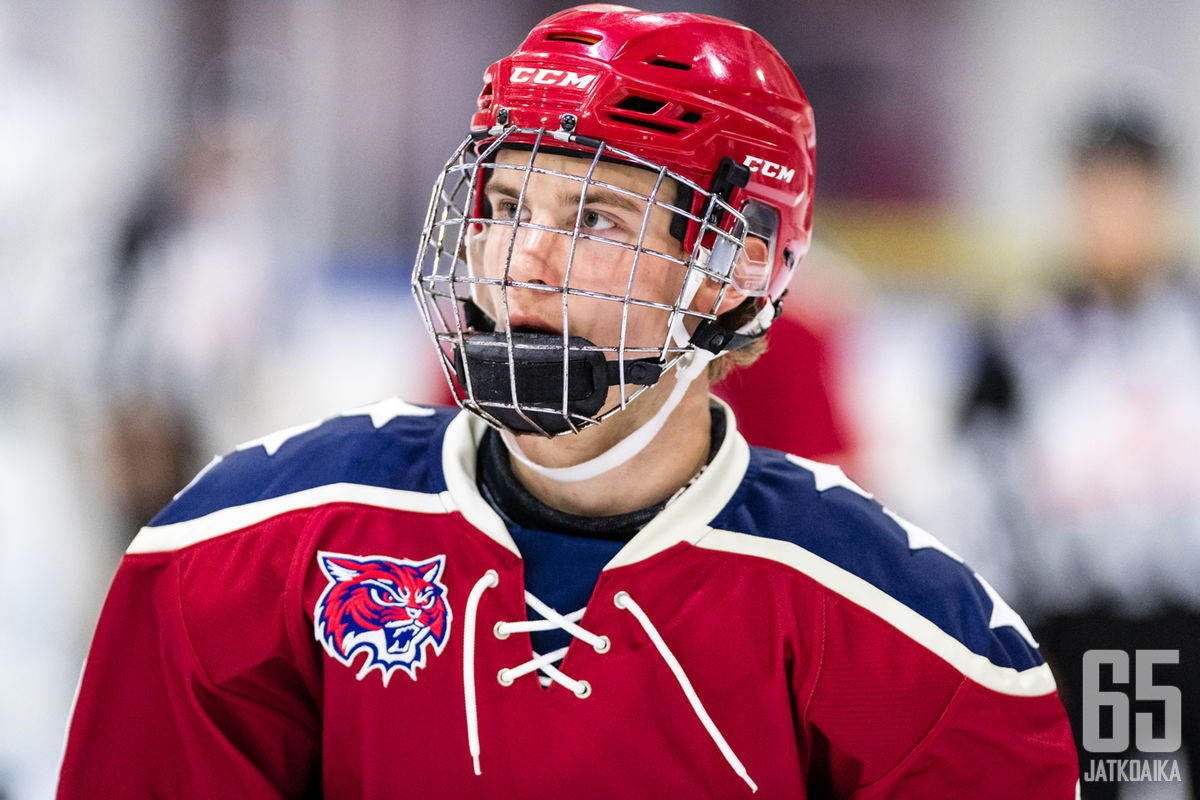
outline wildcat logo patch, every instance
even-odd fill
[[[438,580],[444,570],[446,557],[442,554],[420,562],[381,556],[356,556],[318,551],[316,560],[329,582],[314,607],[315,634],[329,655],[349,667],[362,652],[365,656],[356,677],[361,680],[374,669],[381,670],[384,687],[394,671],[402,669],[415,680],[417,669],[425,666],[429,648],[435,656],[441,653],[447,640],[452,616],[446,598],[447,588]]]

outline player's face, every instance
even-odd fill
[[[485,193],[496,221],[518,220],[539,228],[519,227],[499,224],[488,225],[483,235],[482,274],[486,279],[504,279],[508,286],[484,286],[476,299],[499,324],[515,331],[563,333],[586,338],[601,347],[658,348],[666,344],[670,307],[679,300],[685,273],[683,248],[669,233],[671,211],[655,205],[647,217],[647,196],[654,194],[658,174],[631,166],[602,162],[595,165],[589,184],[560,175],[524,171],[530,154],[516,150],[499,152],[496,164],[520,166],[522,170],[498,168],[489,173]],[[591,159],[539,152],[534,161],[534,168],[583,177],[592,166]],[[655,199],[674,204],[677,185],[664,179]],[[580,236],[573,239],[569,232],[575,229],[578,217]],[[606,184],[628,190],[629,194],[595,184]],[[642,253],[634,251],[640,240]]]

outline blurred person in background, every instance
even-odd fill
[[[1161,121],[1147,106],[1126,102],[1097,108],[1078,128],[1071,144],[1070,209],[1062,218],[1069,231],[1069,254],[1057,284],[1006,316],[980,350],[979,370],[965,400],[965,437],[990,487],[990,512],[998,534],[992,545],[1008,547],[1011,578],[1048,660],[1054,664],[1079,745],[1085,798],[1116,798],[1119,784],[1111,780],[1087,782],[1089,760],[1122,757],[1120,753],[1090,752],[1085,748],[1084,686],[1096,674],[1085,674],[1085,653],[1091,650],[1126,650],[1132,672],[1114,688],[1133,694],[1134,680],[1178,689],[1182,699],[1182,740],[1194,787],[1200,764],[1200,467],[1200,286],[1172,231],[1174,158]],[[1178,664],[1162,663],[1149,675],[1134,675],[1136,650],[1179,651]],[[1140,713],[1158,709],[1154,735],[1172,749],[1161,703],[1135,707]],[[1140,750],[1131,728],[1127,758],[1171,755]]]
[[[228,110],[219,119],[189,138],[164,178],[147,188],[121,225],[110,286],[111,306],[105,361],[102,472],[122,519],[120,549],[127,545],[129,532],[140,528],[180,490],[212,453],[225,448],[253,411],[253,389],[275,321],[281,262],[270,194],[270,176],[257,135]]]

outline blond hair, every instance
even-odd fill
[[[767,349],[766,335],[759,337],[747,345],[738,349],[725,352],[721,357],[714,360],[708,365],[707,374],[710,383],[714,383],[726,377],[732,370],[750,365],[760,357]],[[754,298],[748,298],[735,308],[718,317],[716,322],[727,330],[737,330],[754,318],[759,311]]]

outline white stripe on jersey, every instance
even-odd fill
[[[1056,684],[1047,664],[1020,671],[991,663],[985,656],[974,653],[961,642],[932,622],[873,584],[795,544],[771,538],[714,529],[696,542],[697,546],[713,550],[761,557],[792,567],[850,601],[869,611],[914,641],[934,653],[970,680],[995,691],[1014,696],[1040,696],[1055,691]]]
[[[253,525],[285,512],[339,502],[347,502],[420,513],[440,514],[455,510],[447,493],[426,493],[347,483],[335,483],[316,487],[243,505],[224,508],[194,519],[157,526],[148,526],[141,529],[127,549],[130,554],[172,551]]]

